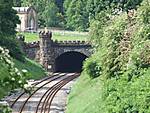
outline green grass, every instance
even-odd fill
[[[29,74],[28,79],[39,79],[43,77],[44,75],[45,77],[45,72],[41,66],[42,65],[40,65],[37,63],[29,59],[25,59],[27,60],[23,63],[17,60],[14,60],[15,64],[15,66],[20,70],[25,69],[29,72],[28,76]]]
[[[99,100],[100,88],[100,83],[99,78],[94,79],[92,80],[84,73],[82,73],[82,74],[75,85],[74,86],[69,96],[69,98],[67,104],[67,109],[66,113],[99,113],[99,102],[100,98]]]
[[[26,61],[24,63],[14,59],[15,67],[16,67],[20,70],[24,69],[28,70],[28,79],[39,79],[45,76],[46,76],[45,72],[41,66],[33,61],[32,61],[28,59],[26,59]],[[0,80],[2,80],[9,75],[9,73],[6,65],[0,62],[0,68],[1,66],[0,71]],[[7,95],[10,90],[9,86],[6,86],[2,88],[0,86],[0,98],[4,97],[4,95]]]
[[[52,32],[53,34],[52,39],[55,40],[61,41],[65,41],[69,40],[70,41],[75,40],[79,40],[84,41],[85,40],[86,41],[87,40],[89,36],[88,37],[88,33],[82,33],[76,32],[62,31],[56,31]],[[23,34],[25,37],[25,41],[28,42],[38,41],[39,39],[39,34],[37,33],[20,33],[18,34]]]
[[[25,41],[28,42],[39,41],[39,35],[36,33],[20,33],[23,34],[25,37]]]

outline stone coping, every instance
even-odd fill
[[[60,46],[90,46],[91,44],[87,41],[58,41],[56,40],[52,42],[52,45],[57,46],[57,45]],[[32,42],[26,43],[25,41],[25,48],[38,48],[40,45],[40,41],[34,41],[36,42]]]

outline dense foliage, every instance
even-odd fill
[[[27,73],[26,72],[26,71],[24,72],[23,70],[23,73],[19,72],[19,71],[18,69],[14,67],[14,64],[9,54],[9,51],[6,49],[4,49],[0,47],[0,63],[2,67],[3,65],[8,66],[4,68],[7,68],[10,75],[5,77],[2,79],[1,78],[1,83],[0,85],[2,85],[1,88],[4,87],[8,86],[7,87],[9,86],[7,85],[11,85],[10,88],[13,89],[14,89],[19,86],[23,88],[25,86],[22,86],[26,83],[25,78],[25,76],[21,74]]]
[[[90,58],[85,62],[83,69],[84,67],[84,71],[91,77],[89,78],[96,78],[100,76],[102,71],[101,66],[100,62],[99,64],[99,60],[96,56],[92,55],[94,56]]]
[[[63,0],[38,0],[39,1],[35,0],[19,0],[22,1],[21,6],[25,6],[25,7],[33,5],[31,6],[34,6],[38,13],[38,17],[39,21],[38,20],[39,26],[40,27],[47,27],[45,26],[52,27],[59,27],[61,26],[62,28],[62,20],[64,20],[62,14],[63,16],[64,11],[63,13]]]
[[[53,27],[61,27],[72,30],[85,31],[87,31],[89,27],[90,22],[94,19],[96,19],[96,16],[102,11],[107,10],[107,11],[115,13],[115,14],[120,12],[122,11],[126,11],[129,9],[136,9],[138,4],[140,4],[142,0],[99,0],[49,0],[51,1],[43,0],[14,0],[14,6],[20,6],[20,4],[23,6],[28,6],[33,5],[37,10],[39,19],[39,23],[40,27],[44,26]],[[54,24],[49,24],[49,23],[53,23]],[[46,22],[49,21],[51,22]],[[53,19],[52,17],[53,15]]]
[[[16,36],[10,36],[6,35],[8,36],[2,34],[1,36],[0,34],[0,46],[4,47],[5,48],[9,49],[10,53],[10,54],[12,57],[17,59],[21,61],[24,61],[24,56],[22,51],[21,51],[19,42],[14,38]]]
[[[85,8],[86,4],[86,0],[72,0],[70,3],[68,9],[67,7],[66,15],[66,19],[67,25],[66,23],[67,28],[71,29],[72,30],[76,30],[80,31],[85,30],[88,28],[88,16],[86,10],[86,6]]]
[[[98,72],[100,76],[101,86],[101,92],[99,96],[99,103],[100,111],[97,113],[146,113],[150,112],[150,76],[149,78],[150,72],[150,14],[150,0],[143,0],[140,7],[136,10],[128,10],[128,12],[123,12],[118,15],[115,15],[108,11],[105,11],[105,16],[103,12],[97,15],[104,18],[98,18],[91,23],[91,39],[93,41],[95,48],[95,53],[85,64],[85,71],[90,77],[93,73],[97,74]],[[95,62],[96,61],[101,70],[97,70],[97,72],[94,72],[96,66],[92,66]],[[107,22],[104,25],[103,22]],[[89,74],[89,70],[92,70]]]
[[[16,31],[15,32],[16,24],[19,24],[20,23],[19,18],[20,17],[16,16],[17,12],[16,11],[12,9],[13,4],[13,0],[1,0],[0,3],[0,34],[11,35],[15,35]]]
[[[18,7],[20,7],[22,2],[21,0],[13,0],[13,6]]]
[[[16,31],[15,31],[17,24],[20,24],[19,17],[16,15],[17,13],[12,7],[15,2],[12,1],[14,0],[0,0],[0,68],[0,99],[1,99],[11,91],[12,91],[17,88],[19,88],[23,89],[28,92],[30,92],[31,87],[29,85],[26,80],[28,77],[29,79],[28,75],[27,70],[24,70],[22,65],[18,66],[19,68],[20,69],[16,68],[17,62],[15,65],[14,61],[21,62],[19,61],[24,61],[20,63],[21,64],[26,63],[25,61],[27,61],[24,56],[21,50],[18,42],[15,37],[16,37]],[[9,113],[12,111],[7,107],[9,106],[5,105],[0,104],[0,113]],[[24,67],[27,68],[33,69],[36,70],[33,68],[37,68],[37,70],[43,71],[42,76],[44,72],[41,68],[40,66],[39,68],[34,64],[30,63],[30,67],[28,64],[29,67]],[[10,54],[9,52],[10,50]]]
[[[140,4],[142,0],[136,0],[138,1],[130,0],[97,0],[65,0],[64,2],[64,6],[66,17],[66,25],[67,29],[68,27],[73,30],[84,31],[88,29],[89,28],[89,24],[93,19],[97,19],[96,18],[99,13],[104,11],[107,10],[107,11],[115,13],[115,14],[120,12],[123,11],[127,11],[129,9],[137,8],[135,7]]]
[[[47,5],[44,12],[43,11],[43,16],[45,19],[45,23],[47,27],[51,26],[55,27],[59,25],[59,10],[54,2],[50,1],[52,2],[48,4],[50,5]]]
[[[19,87],[24,89],[27,90],[28,90],[26,86],[27,86],[26,76],[27,74],[26,75],[27,71],[26,70],[22,70],[22,72],[21,72],[15,67],[11,57],[10,58],[9,51],[6,49],[2,49],[4,48],[0,47],[0,66],[2,67],[6,67],[2,69],[5,69],[5,73],[6,73],[6,71],[10,74],[6,76],[1,76],[0,83],[0,92],[2,93],[4,89],[8,89],[9,88],[10,90],[14,90],[14,89]],[[3,113],[9,113],[10,110],[6,107],[2,105],[0,105],[0,111]],[[2,96],[0,93],[0,99],[2,98],[1,95]],[[1,68],[0,70],[2,72],[3,72]]]
[[[20,23],[19,18],[16,14],[18,13],[12,8],[13,4],[13,0],[1,0],[0,3],[0,46],[6,47],[6,48],[10,50],[10,52],[11,56],[12,56],[17,59],[22,60],[24,59],[23,55],[20,49],[19,50],[19,45],[16,40],[15,37],[16,32],[15,29],[17,25],[18,24]]]

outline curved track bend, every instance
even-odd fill
[[[33,84],[34,87],[36,88],[30,95],[25,93],[26,92],[21,93],[15,100],[11,106],[13,110],[13,113],[50,113],[51,109],[51,105],[53,100],[55,96],[60,90],[61,89],[67,84],[71,81],[76,78],[81,74],[77,73],[54,73],[52,76],[45,78]]]

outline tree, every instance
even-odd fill
[[[59,9],[59,13],[63,13],[62,14],[64,13],[64,9],[63,4],[64,0],[55,0],[55,3]]]
[[[65,0],[63,4],[63,5],[65,12],[68,8],[72,0]]]
[[[46,26],[51,27],[59,27],[61,23],[62,26],[62,21],[64,21],[63,16],[64,11],[63,10],[63,1],[65,0],[37,0],[39,1],[35,0],[22,0],[22,6],[32,6],[30,5],[34,6],[38,13],[38,22],[40,27]]]
[[[99,15],[97,14],[104,10],[106,10],[109,4],[107,4],[109,3],[105,1],[107,0],[103,1],[105,0],[88,0],[87,3],[86,7],[87,11],[88,15],[89,13],[89,18],[91,19],[95,19],[96,15]]]
[[[18,13],[12,8],[13,4],[13,0],[1,0],[0,3],[0,34],[7,35],[15,35],[16,32],[15,29],[18,23],[19,24],[20,22],[19,18],[16,14]]]
[[[13,0],[13,6],[16,7],[21,7],[21,5],[22,1],[20,0]]]
[[[56,27],[59,23],[59,17],[58,19],[59,10],[54,2],[55,1],[50,1],[52,2],[49,2],[45,9],[45,11],[43,12],[43,16],[45,19],[47,28],[48,27]]]
[[[87,2],[86,9],[87,7],[87,11],[91,20],[92,19],[94,18],[95,20],[95,16],[99,13],[104,10],[108,10],[108,9],[112,11],[110,12],[114,12],[115,9],[121,9],[127,11],[129,9],[136,9],[137,5],[138,5],[143,1],[141,0],[88,0]]]
[[[45,26],[45,18],[43,17],[43,13],[45,10],[46,5],[47,7],[48,1],[46,0],[37,0],[39,1],[35,0],[22,0],[22,4],[21,5],[25,7],[34,6],[34,7],[36,10],[38,14],[38,23],[40,27]]]
[[[86,6],[86,0],[72,0],[69,5],[68,10],[67,8],[66,14],[67,28],[74,30],[83,31],[85,31],[88,27],[88,15],[86,11],[85,4]]]
[[[119,3],[121,3],[121,7],[126,10],[131,9],[136,9],[139,4],[140,6],[140,3],[144,0],[120,0]]]
[[[10,55],[17,59],[21,60],[25,60],[24,59],[23,55],[15,38],[16,33],[16,29],[15,31],[17,24],[19,24],[20,23],[19,18],[16,14],[18,13],[12,8],[13,4],[13,0],[1,0],[0,3],[0,46],[5,47],[10,50]]]

